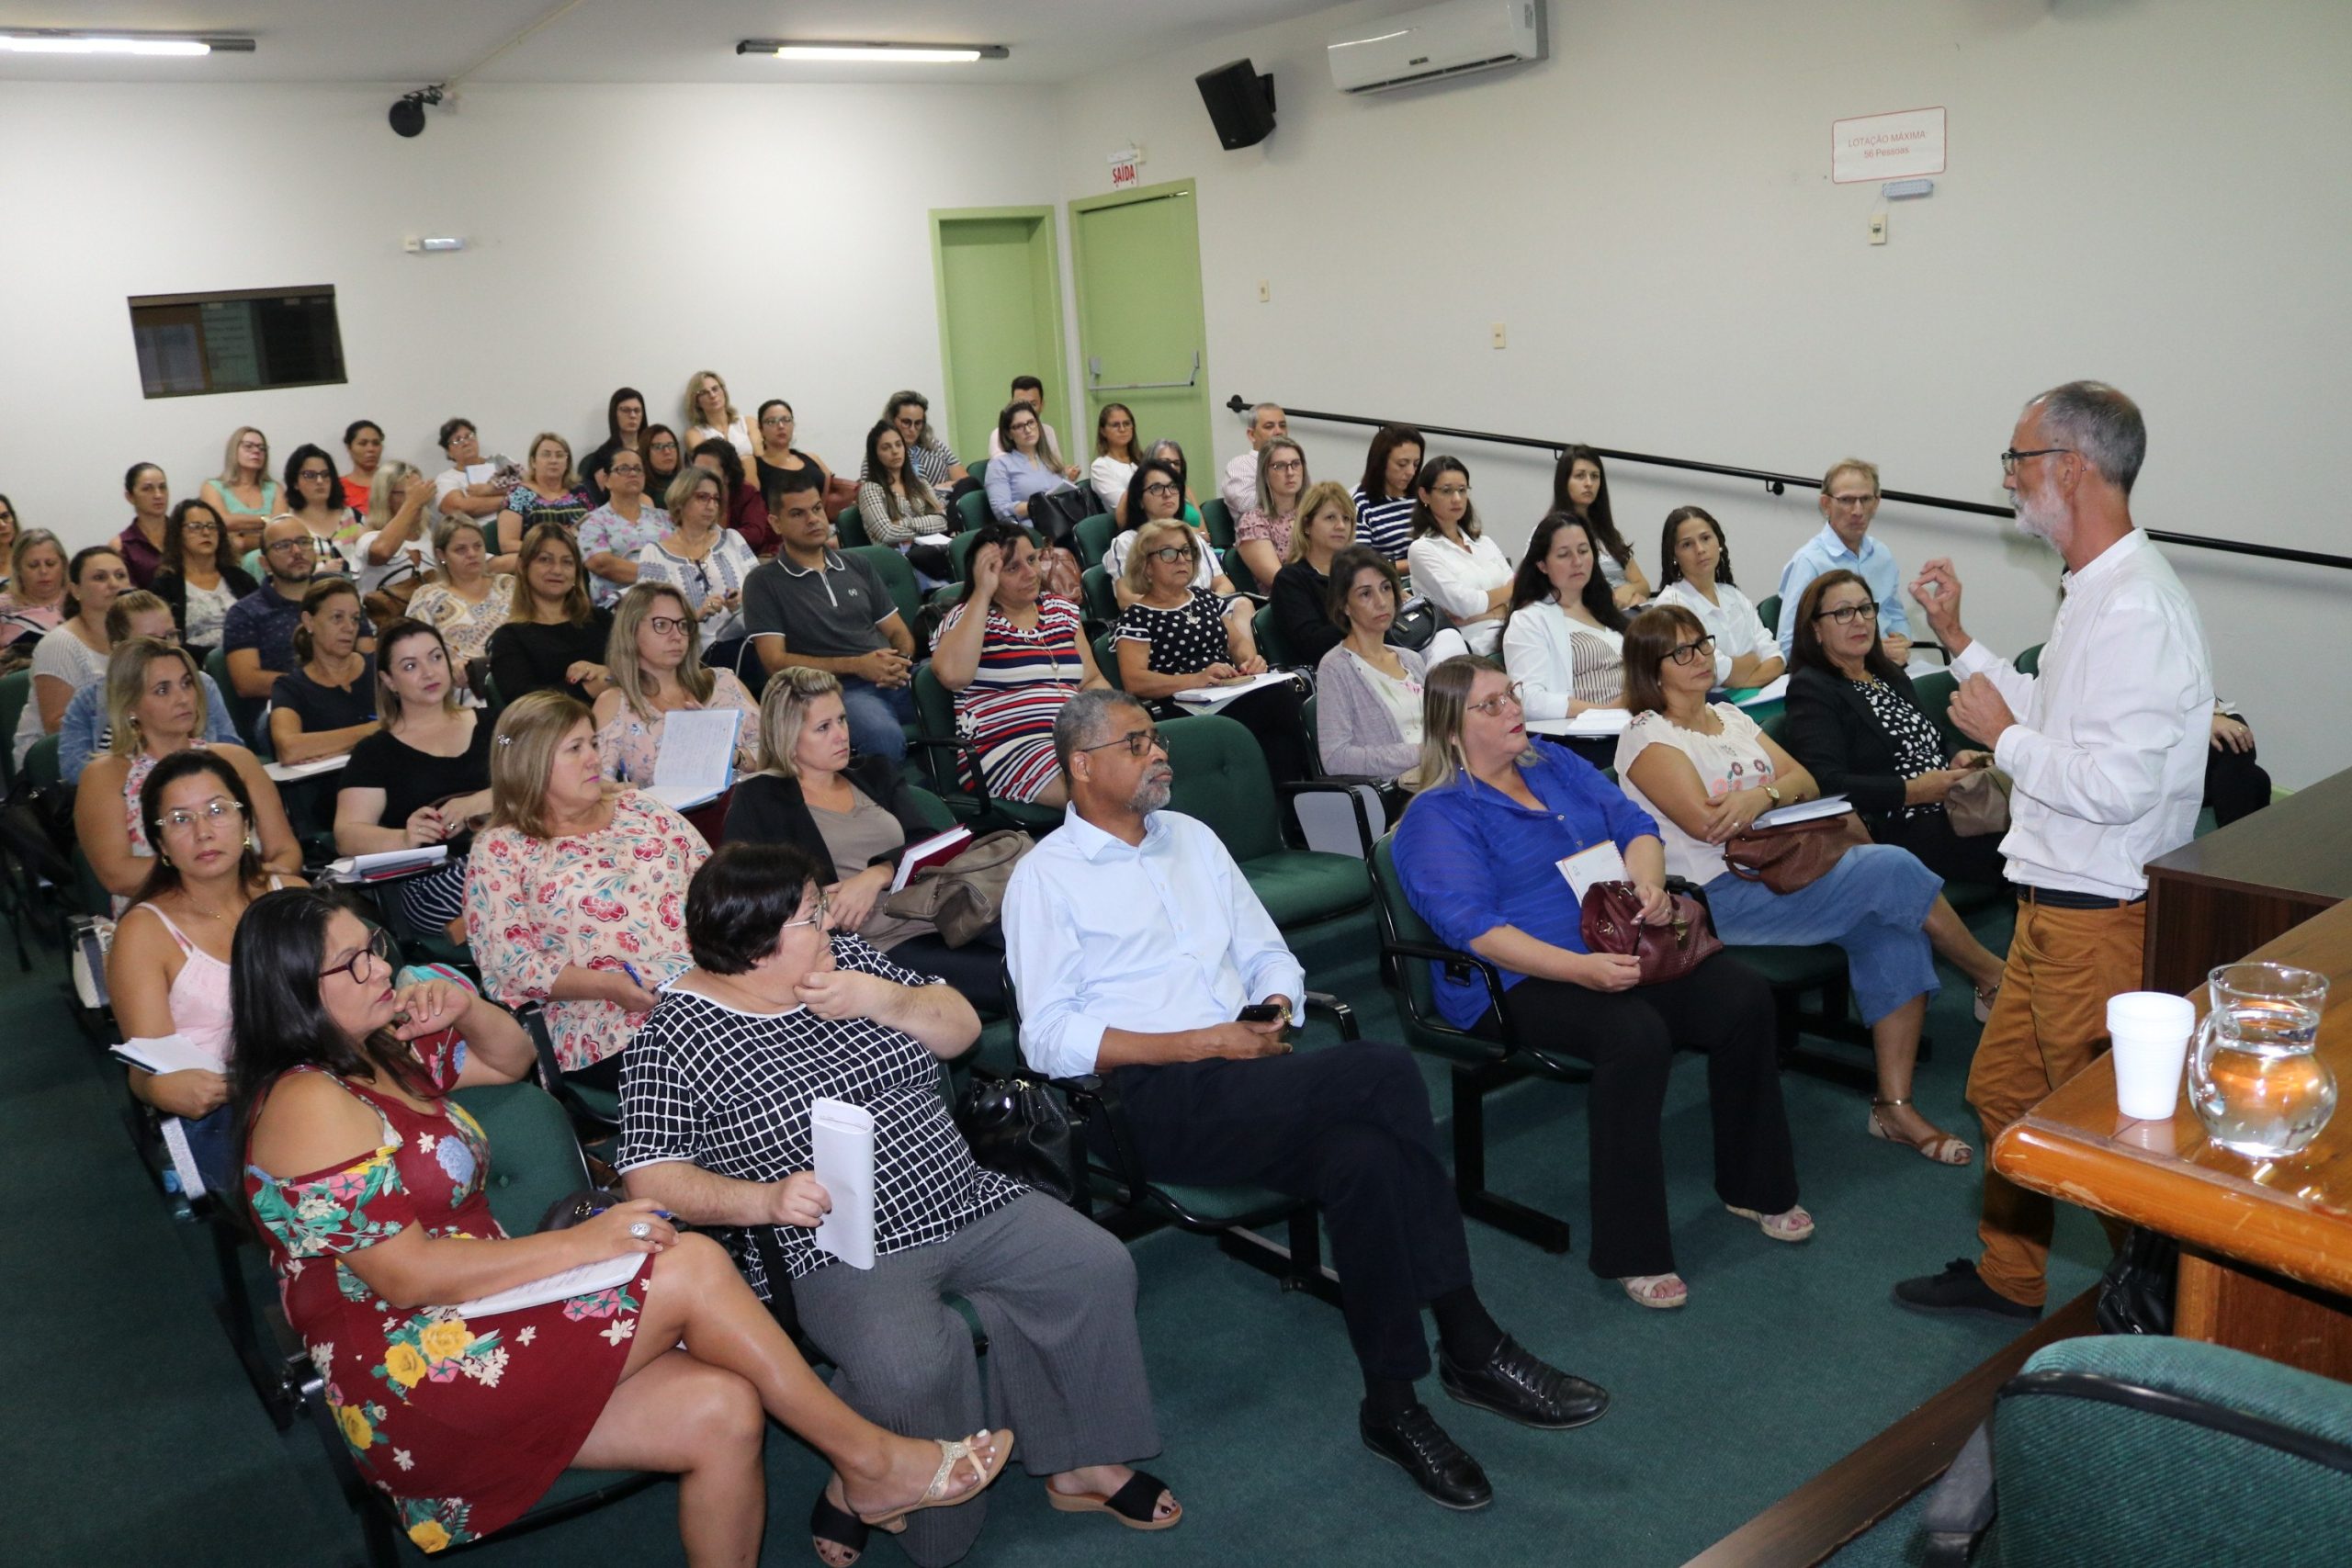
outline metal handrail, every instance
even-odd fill
[[[1550,452],[1556,460],[1571,444],[1562,441],[1297,408],[1282,404],[1286,416],[1319,422],[1374,428],[1389,424],[1408,424],[1428,436],[1440,436]],[[1760,482],[1774,495],[1784,494],[1788,487],[1819,490],[1821,479],[1597,446],[1592,449],[1603,458]],[[2309,550],[2143,528],[2149,538],[2161,542],[2231,554],[2352,570],[2352,558]],[[1918,492],[1884,489],[1883,499],[1981,516],[2013,518],[2011,508]],[[1231,412],[1243,413],[1255,405],[1236,394],[1225,405]]]

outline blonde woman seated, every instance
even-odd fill
[[[446,845],[449,853],[440,867],[388,883],[381,888],[410,931],[445,933],[452,942],[464,942],[464,889],[472,821],[488,817],[492,803],[489,787],[491,720],[479,710],[459,705],[458,676],[440,634],[424,622],[406,617],[388,623],[379,635],[377,657],[378,701],[382,725],[355,746],[337,789],[334,830],[338,852],[354,855]]]
[[[1397,573],[1385,554],[1371,546],[1351,546],[1333,558],[1329,581],[1327,615],[1345,628],[1345,637],[1317,665],[1317,741],[1324,771],[1329,774],[1363,776],[1385,781],[1390,822],[1395,822],[1421,777],[1424,663],[1419,653],[1390,646],[1385,639],[1396,613],[1401,592]]]
[[[683,907],[689,879],[709,853],[705,839],[677,813],[640,791],[606,787],[589,708],[560,691],[539,691],[510,703],[497,722],[492,747],[492,824],[474,838],[466,886],[466,935],[489,995],[513,1005],[542,1001],[560,1067],[596,1087],[618,1092],[622,1054],[656,998],[656,989],[686,967]]]
[[[448,1092],[529,1078],[534,1056],[526,1031],[502,1009],[449,979],[401,984],[389,941],[333,897],[290,889],[257,899],[236,944],[232,1116],[251,1132],[242,1192],[279,1282],[285,1315],[324,1379],[329,1407],[362,1476],[385,1495],[413,1544],[430,1554],[491,1535],[526,1513],[569,1468],[677,1472],[683,1562],[731,1567],[758,1560],[767,1487],[761,1458],[769,1417],[808,1440],[843,1479],[843,1506],[870,1526],[977,1496],[1009,1456],[1015,1435],[1002,1430],[952,1443],[898,1437],[858,1416],[817,1378],[715,1241],[677,1231],[652,1201],[624,1201],[573,1227],[509,1238],[486,1199],[497,1152]],[[457,1303],[617,1258],[628,1277],[605,1289],[469,1321]]]
[[[1271,581],[1270,600],[1274,624],[1296,664],[1318,664],[1345,634],[1345,622],[1334,622],[1329,572],[1337,557],[1355,544],[1354,511],[1349,491],[1335,482],[1322,481],[1307,490],[1298,502],[1299,523],[1289,537],[1287,561]]]
[[[215,1064],[158,1075],[127,1068],[132,1094],[163,1113],[180,1118],[207,1190],[224,1194],[236,1190],[236,1153],[228,1100],[232,1024],[230,963],[239,921],[253,900],[273,888],[301,885],[301,878],[271,871],[255,850],[251,828],[261,799],[280,818],[274,792],[258,797],[245,771],[227,755],[243,748],[181,750],[145,770],[141,785],[130,793],[128,813],[160,852],[140,863],[144,869],[130,908],[119,921],[107,961],[107,990],[117,1023],[125,1041],[178,1034]]]
[[[1589,525],[1573,514],[1555,512],[1538,523],[1514,578],[1501,642],[1502,662],[1522,689],[1529,720],[1566,720],[1591,709],[1624,706],[1622,636],[1626,621],[1597,564],[1598,557]],[[1571,737],[1570,747],[1597,766],[1607,764],[1610,744]]]
[[[568,442],[555,432],[542,432],[533,439],[523,471],[523,480],[509,492],[504,508],[497,513],[495,534],[500,558],[518,557],[527,535],[543,525],[557,524],[574,535],[595,503],[573,469],[573,457]]]
[[[514,576],[492,572],[489,539],[482,524],[473,518],[446,517],[434,527],[433,550],[441,564],[437,579],[420,586],[409,601],[407,615],[433,626],[442,636],[460,680],[469,662],[488,658],[492,637],[508,619],[516,595]]]
[[[973,749],[988,792],[994,797],[1057,807],[1067,803],[1067,784],[1053,750],[1051,728],[1062,707],[1076,692],[1109,684],[1097,667],[1077,606],[1069,600],[1041,595],[1040,555],[1033,533],[1016,525],[991,522],[976,532],[964,598],[950,613],[936,637],[931,668],[933,676],[956,697],[957,739]]]
[[[293,641],[298,667],[278,678],[272,689],[269,725],[272,747],[279,762],[291,764],[344,755],[379,728],[374,657],[358,649],[364,618],[358,589],[349,578],[327,578],[312,584],[304,595]]]
[[[1871,1136],[1906,1145],[1939,1165],[1965,1165],[1974,1157],[1970,1145],[1930,1123],[1911,1102],[1913,1069],[1927,1005],[1939,987],[1932,951],[1973,940],[1940,894],[1941,881],[1906,850],[1871,843],[1848,849],[1824,876],[1785,895],[1729,873],[1722,846],[1767,810],[1820,795],[1815,778],[1736,705],[1706,701],[1714,679],[1712,640],[1695,614],[1679,605],[1648,608],[1633,620],[1624,637],[1627,704],[1635,716],[1617,743],[1616,768],[1627,795],[1657,821],[1669,872],[1704,888],[1718,935],[1734,945],[1806,945],[1831,942],[1845,950],[1853,998],[1872,1035],[1878,1084],[1867,1126]]]
[[[789,666],[774,674],[761,701],[759,771],[738,784],[727,815],[723,838],[729,842],[789,845],[814,862],[830,911],[830,930],[856,934],[899,964],[942,977],[976,1006],[1000,1012],[1004,1009],[1001,969],[1004,948],[1001,926],[993,922],[961,947],[950,947],[928,919],[894,916],[884,906],[905,847],[934,834],[898,767],[886,758],[851,755],[849,728],[838,678],[806,667]]]
[[[1716,684],[1735,688],[1761,687],[1782,674],[1786,667],[1778,640],[1733,579],[1727,544],[1717,521],[1701,507],[1686,506],[1675,509],[1665,520],[1661,547],[1661,586],[1657,602],[1677,604],[1697,615],[1714,641]]]
[[[153,637],[128,637],[108,660],[105,680],[108,750],[88,763],[74,792],[76,839],[101,885],[119,899],[136,895],[154,872],[154,849],[148,830],[152,817],[140,804],[146,781],[162,762],[180,752],[197,749],[215,757],[240,779],[239,839],[248,823],[255,835],[262,869],[290,872],[300,868],[302,854],[276,788],[251,750],[240,745],[205,741],[209,701],[193,658],[184,649]]]
[[[1304,449],[1287,436],[1270,436],[1258,451],[1254,505],[1235,520],[1236,550],[1262,590],[1270,589],[1284,560],[1296,558],[1293,535],[1299,524],[1303,497],[1310,483]]]
[[[731,671],[707,669],[701,657],[701,634],[682,590],[664,582],[640,581],[622,595],[615,610],[605,662],[613,683],[598,696],[594,707],[597,748],[605,777],[643,787],[654,782],[666,715],[681,710],[731,709],[742,716],[737,741],[737,768],[746,773],[757,763],[759,705]]]

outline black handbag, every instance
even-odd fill
[[[1399,610],[1384,639],[1390,645],[1419,652],[1426,649],[1441,627],[1439,615],[1434,606],[1424,600]]]
[[[1072,488],[1033,495],[1028,502],[1027,525],[1037,533],[1045,547],[1060,546],[1067,547],[1074,546],[1078,525],[1095,513],[1095,498],[1091,489]]]
[[[2099,1280],[2095,1314],[2100,1331],[2111,1335],[2170,1336],[2173,1332],[2179,1245],[2174,1238],[2135,1226]]]
[[[1061,1105],[1045,1085],[1022,1077],[989,1080],[975,1077],[956,1101],[953,1115],[979,1165],[1064,1202],[1072,1202],[1077,1195],[1077,1168],[1072,1126]]]

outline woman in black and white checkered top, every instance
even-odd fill
[[[752,1246],[744,1269],[762,1295],[789,1289],[803,1327],[842,1371],[833,1387],[853,1407],[891,1430],[927,1431],[939,1420],[975,1426],[984,1403],[969,1330],[944,1298],[950,1292],[971,1303],[989,1335],[989,1401],[1021,1434],[1020,1459],[1062,1512],[1103,1512],[1132,1529],[1167,1529],[1182,1512],[1160,1482],[1123,1463],[1159,1450],[1134,1314],[1135,1274],[1123,1245],[1070,1208],[978,1166],[945,1109],[940,1061],[967,1050],[980,1031],[973,1008],[952,987],[896,964],[857,936],[829,931],[826,901],[811,859],[787,846],[727,844],[692,879],[685,928],[695,966],[670,986],[636,1036],[623,1075],[623,1143],[616,1162],[630,1190],[701,1225],[767,1228],[789,1280],[770,1278]],[[813,1240],[831,1201],[812,1170],[811,1105],[821,1098],[856,1104],[874,1117],[873,1268],[848,1267]],[[918,1564],[951,1562],[970,1549],[985,1503],[916,1516],[901,1543]],[[863,1550],[865,1531],[843,1510],[837,1478],[816,1503],[811,1532],[829,1563]]]

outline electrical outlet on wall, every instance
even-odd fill
[[[1498,321],[1491,324],[1491,347],[1498,350],[1506,349],[1507,344],[1506,324]]]
[[[1883,245],[1887,243],[1888,228],[1887,215],[1883,212],[1877,212],[1871,215],[1869,230],[1869,243],[1873,245]]]
[[[1257,296],[1259,302],[1263,303],[1270,302],[1271,296],[1270,288],[1270,280],[1261,279],[1258,284]]]

